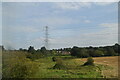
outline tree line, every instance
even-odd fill
[[[71,55],[74,56],[83,58],[90,57],[96,57],[109,56],[119,56],[120,54],[119,49],[120,45],[118,44],[114,44],[116,45],[110,46],[99,47],[95,47],[89,46],[91,47],[86,47],[82,48],[74,46],[71,50]]]
[[[27,49],[24,49],[20,48],[19,51],[23,51],[33,54],[40,54],[44,56],[49,55],[65,55],[61,53],[66,52],[67,54],[67,52],[71,53],[69,55],[81,58],[91,57],[95,57],[108,56],[120,56],[120,51],[119,50],[120,46],[117,42],[115,45],[111,46],[96,47],[88,46],[90,47],[80,47],[74,46],[71,48],[66,48],[56,49],[48,50],[44,47],[40,47],[42,48],[40,49],[35,50],[33,46],[31,46]],[[1,49],[2,47],[2,50],[6,50],[5,49],[2,45]]]
[[[120,46],[117,42],[115,45],[110,46],[96,47],[88,46],[90,47],[80,47],[74,46],[71,48],[65,48],[61,49],[63,48],[59,49],[55,49],[55,51],[59,52],[60,50],[62,54],[63,51],[67,52],[70,52],[71,56],[73,56],[81,58],[92,57],[96,57],[109,56],[120,56],[120,50],[119,52]]]

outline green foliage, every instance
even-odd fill
[[[34,47],[29,47],[29,49],[27,50],[22,49],[14,51],[10,50],[11,51],[5,50],[3,52],[3,68],[2,70],[3,74],[3,78],[26,78],[30,77],[49,78],[87,78],[85,77],[91,78],[101,77],[101,75],[99,69],[96,68],[96,66],[79,66],[84,63],[83,62],[73,58],[79,57],[81,58],[86,57],[93,56],[91,57],[107,56],[111,56],[116,55],[118,48],[119,45],[117,44],[113,46],[99,47],[89,47],[85,48],[73,47],[72,49],[70,48],[60,49],[59,51],[70,51],[72,56],[68,55],[59,54],[59,55],[55,54],[58,52],[57,50],[49,51],[51,50],[46,50],[45,47],[40,48],[42,49],[35,50]],[[94,65],[94,61],[92,58],[88,58],[87,62],[83,64],[86,65]],[[52,57],[51,58],[51,54],[54,56],[56,57]],[[52,70],[51,68],[52,66]],[[73,57],[74,56],[76,57]]]
[[[87,62],[84,63],[84,66],[89,65],[94,65],[94,59],[93,61],[92,57],[88,57]]]
[[[41,52],[46,54],[47,52],[46,48],[45,47],[41,47]]]
[[[63,63],[62,59],[60,58],[56,58],[56,63],[53,67],[53,69],[66,69],[66,67]]]
[[[28,52],[34,54],[35,52],[35,51],[34,47],[30,46],[28,49]]]
[[[92,56],[99,57],[104,55],[103,51],[99,50],[95,50],[94,55]]]
[[[58,62],[61,61],[61,63],[63,58],[64,60],[64,57],[62,56],[55,56],[57,57],[52,57],[52,61],[54,62]]]
[[[52,57],[52,61],[55,62],[56,61],[56,57]]]
[[[65,56],[60,57],[62,56],[56,56],[59,57],[62,59],[62,64],[63,64],[62,66],[58,64],[56,66],[56,62],[54,62],[50,59],[53,57],[46,57],[42,58],[37,61],[40,66],[38,71],[37,72],[35,76],[36,79],[36,77],[39,78],[63,78],[61,79],[68,78],[102,78],[101,75],[100,71],[99,70],[96,66],[79,66],[83,64],[83,62],[75,59],[64,59],[63,61],[63,57]],[[53,66],[55,66],[55,69],[53,69]],[[65,57],[67,57],[66,55]],[[70,57],[69,55],[68,57]]]
[[[83,48],[73,47],[71,50],[71,55],[74,56],[81,58],[89,57],[89,55],[87,49]]]
[[[45,56],[41,53],[39,53],[31,54],[30,53],[26,55],[26,58],[28,58],[32,60],[33,61],[37,59],[39,59]]]
[[[75,56],[81,58],[91,57],[95,57],[108,56],[115,56],[120,55],[119,50],[118,50],[120,46],[119,44],[114,44],[116,45],[110,46],[99,47],[95,47],[89,46],[91,47],[86,47],[82,48],[74,46],[71,50],[72,51],[70,51],[72,56]]]
[[[109,56],[113,56],[116,55],[116,54],[113,48],[107,47],[107,53],[105,55]]]
[[[57,53],[57,51],[53,50],[50,52],[54,55],[58,54]]]
[[[28,53],[20,51],[4,51],[3,54],[3,69],[2,67],[3,74],[3,78],[26,78],[34,75],[38,69],[38,67],[37,63],[30,60],[31,59],[26,58],[26,56]]]
[[[29,77],[33,75],[34,75],[34,72],[35,74],[38,68],[37,64],[35,63],[31,63],[31,61],[26,61],[28,62],[20,62],[16,64],[12,67],[11,68],[10,73],[11,71],[10,77],[13,78],[22,78]],[[35,67],[35,65],[36,65],[36,66]]]
[[[95,49],[92,48],[88,49],[88,53],[90,57],[93,57],[94,55],[94,50]]]
[[[83,58],[89,57],[89,55],[87,51],[87,49],[81,48],[79,53],[78,56],[78,57]]]
[[[101,75],[98,68],[95,66],[79,66],[84,63],[83,62],[75,59],[73,58],[69,58],[72,56],[56,56],[58,57],[54,56],[57,58],[56,62],[53,62],[51,59],[54,57],[42,57],[38,59],[36,59],[33,61],[28,58],[26,58],[26,56],[31,53],[29,53],[22,51],[7,51],[2,54],[4,54],[3,57],[3,78],[100,78],[101,76]],[[31,56],[33,55],[35,54],[31,54]],[[68,58],[66,59],[63,58]]]
[[[77,56],[78,55],[80,51],[78,47],[74,46],[71,50],[71,55],[73,56]]]

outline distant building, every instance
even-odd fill
[[[57,53],[64,54],[72,54],[68,51],[57,51]]]
[[[70,52],[66,51],[62,51],[62,54],[72,54]]]

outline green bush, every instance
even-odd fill
[[[28,78],[36,73],[38,68],[37,64],[33,62],[25,60],[27,61],[23,62],[19,62],[13,66],[11,67],[10,72],[10,76],[8,77],[13,78]]]
[[[53,67],[53,69],[66,69],[66,67],[63,63],[62,59],[61,58],[57,58],[56,61],[56,63]]]
[[[62,58],[60,57],[52,57],[52,61],[55,62],[62,62]]]
[[[31,59],[26,58],[26,55],[24,54],[28,54],[23,52],[17,51],[5,51],[7,52],[3,52],[3,65],[1,66],[3,66],[2,70],[3,74],[2,77],[5,78],[28,78],[32,76],[37,72],[38,68],[38,64],[37,63],[30,60]]]
[[[56,61],[56,57],[52,57],[52,61],[55,62]]]
[[[44,55],[40,53],[32,54],[28,53],[30,54],[27,54],[26,58],[28,58],[32,60],[33,61],[37,59],[39,59],[43,57],[44,57]]]
[[[10,73],[11,71],[10,77],[18,78],[21,77],[22,78],[28,75],[29,74],[27,68],[28,67],[24,65],[20,65],[19,63],[17,64],[16,65],[12,67]]]
[[[89,65],[94,65],[94,59],[93,61],[92,57],[88,57],[87,62],[84,63],[84,66]]]

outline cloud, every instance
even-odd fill
[[[84,1],[82,2],[83,1],[79,2],[64,2],[54,3],[54,8],[57,8],[65,10],[78,10],[82,8],[90,8],[92,5],[93,4],[101,6],[106,6],[114,3],[116,2],[110,1],[105,1],[107,2],[103,1],[98,2],[100,1],[96,2],[98,1],[93,2],[95,1],[91,2],[89,2],[89,0],[85,2]],[[116,1],[117,3],[117,0]]]
[[[66,13],[61,15],[61,13],[60,14],[60,15],[52,13],[52,10],[56,10],[59,11],[55,13],[58,13],[63,11],[70,10],[78,10],[78,11],[83,8],[88,8],[92,6],[90,5],[94,3],[76,3],[72,2],[74,3],[52,3],[55,9],[49,10],[46,10],[46,8],[42,8],[44,9],[48,12],[46,15],[44,11],[36,12],[40,10],[39,8],[38,10],[34,12],[39,14],[41,12],[45,15],[42,16],[38,15],[32,17],[32,15],[27,17],[25,16],[29,15],[25,13],[23,17],[22,15],[21,18],[17,18],[13,19],[16,21],[19,20],[23,22],[21,23],[19,23],[13,22],[16,24],[11,23],[10,25],[8,24],[7,24],[8,26],[5,30],[13,32],[12,34],[8,32],[7,34],[10,35],[10,39],[9,40],[9,36],[6,36],[8,41],[11,39],[12,40],[13,40],[12,44],[16,43],[17,46],[21,46],[25,47],[23,45],[28,46],[32,44],[33,45],[39,47],[41,47],[41,45],[44,45],[44,37],[43,39],[44,34],[38,33],[40,29],[38,28],[44,28],[40,26],[46,26],[46,25],[50,26],[51,29],[50,34],[51,38],[49,38],[50,40],[50,44],[51,48],[70,47],[77,45],[75,46],[87,46],[92,45],[94,46],[111,44],[117,42],[117,23],[102,23],[97,25],[96,30],[97,31],[90,29],[92,30],[85,29],[85,31],[83,31],[84,27],[82,27],[85,23],[89,23],[92,22],[88,19],[89,17],[84,18],[84,20],[82,20],[82,18],[74,17],[74,15],[70,17],[65,16],[70,12],[68,11],[66,15]],[[16,10],[12,10],[16,12],[8,11],[7,10],[5,14],[7,17],[7,19],[10,19],[14,17],[14,16],[15,15],[11,13],[15,13],[20,17],[21,13],[18,13],[20,12],[24,13],[24,10],[22,11],[17,12]],[[78,26],[81,27],[81,30],[78,30],[78,27],[75,31],[75,26]],[[82,15],[78,13],[80,12],[75,12],[77,17]],[[15,35],[14,32],[16,32],[21,33]],[[100,20],[96,20],[98,24],[99,21]],[[19,10],[19,8],[15,8],[18,10]],[[20,42],[20,37],[22,39]],[[106,5],[110,5],[108,4],[103,4]],[[12,12],[10,13],[12,14],[8,13],[7,12]],[[89,26],[89,24],[85,25],[88,26]],[[94,24],[96,25],[96,21]],[[10,26],[12,26],[13,27],[8,27]],[[51,14],[49,14],[50,11]],[[31,26],[28,26],[29,24]],[[23,35],[23,36],[21,35],[22,33]],[[28,37],[28,39],[25,38]],[[98,5],[100,4],[95,4]],[[50,15],[53,14],[52,16]],[[15,39],[18,38],[19,38],[19,39]],[[51,7],[49,8],[51,9]],[[34,13],[33,11],[32,13]],[[82,22],[83,24],[81,24]],[[26,24],[27,26],[25,26]],[[92,26],[91,24],[90,26]],[[100,27],[100,31],[99,29]],[[94,15],[93,16],[94,18]],[[18,25],[20,26],[17,26]],[[67,28],[69,29],[66,29]],[[30,34],[31,33],[33,34]]]
[[[38,32],[39,30],[35,28],[31,27],[22,27],[20,28],[16,28],[17,31],[26,32],[31,32],[29,33],[34,32]]]
[[[5,31],[12,32],[21,32],[21,33],[25,32],[26,33],[37,32],[40,30],[35,27],[29,26],[20,26],[12,27],[14,26],[11,27],[9,26],[5,28],[4,31],[7,32]],[[7,28],[10,27],[9,29]]]
[[[78,30],[66,29],[54,31],[51,33],[49,34],[53,35],[49,38],[49,45],[51,49],[54,48],[60,48],[69,47],[78,46],[82,47],[89,46],[102,46],[109,45],[113,45],[113,44],[118,42],[118,28],[117,23],[102,23],[97,25],[103,29],[99,29],[101,30],[95,32],[95,31],[87,33],[89,32],[80,33],[80,31],[83,31],[83,28],[82,30]],[[44,38],[39,38],[34,41],[37,43],[42,43],[44,42]],[[56,33],[56,37],[55,35]]]
[[[116,23],[103,23],[99,25],[102,27],[113,28],[117,28],[118,26],[118,24]]]
[[[109,38],[118,40],[118,23],[103,23],[98,26],[104,27],[103,28],[103,30],[99,33],[105,33],[107,37],[108,35],[109,37]],[[114,42],[114,41],[113,40],[113,42]]]
[[[113,44],[118,42],[118,28],[117,23],[102,23],[97,26],[102,27],[102,29],[96,32],[95,31],[93,32],[85,33],[69,36],[68,36],[64,38],[55,38],[51,40],[51,45],[52,43],[51,47],[56,47],[61,48],[61,46],[65,47],[80,46],[100,46],[109,45],[113,45]],[[76,31],[74,32],[76,33],[80,30]]]
[[[3,2],[118,2],[120,0],[3,0]]]
[[[79,34],[80,30],[64,29],[60,30],[52,31],[53,32],[49,34],[53,36],[49,37],[49,46],[51,49],[54,48],[60,48],[69,47],[78,46],[82,47],[87,46],[98,46],[111,45],[117,42],[118,42],[118,36],[117,31],[118,33],[118,28],[117,23],[102,23],[97,25],[102,28],[102,29],[96,32],[95,31],[91,32],[87,33],[89,32],[84,33],[86,32],[80,34],[80,32]],[[34,45],[37,48],[39,48],[43,46],[44,46],[44,40],[45,40],[44,36],[39,36],[41,37],[37,37],[32,40],[28,41],[30,42],[27,41],[27,44],[24,46],[28,45],[26,46],[30,45]],[[10,43],[6,42],[6,46],[9,48],[10,46],[11,48]],[[59,37],[56,37],[57,35]],[[56,36],[55,35],[56,33]],[[63,36],[64,35],[66,36]]]
[[[91,7],[91,3],[87,3],[75,2],[64,2],[60,3],[55,3],[56,7],[55,5],[56,8],[60,8],[64,10],[66,9],[71,10],[79,10],[80,8],[87,7]]]
[[[51,16],[53,17],[49,16],[50,17],[39,18],[35,18],[30,20],[35,23],[39,23],[40,25],[44,26],[48,25],[52,27],[50,28],[62,26],[63,25],[71,24],[78,23],[78,21],[76,20],[71,19],[73,18],[62,16],[63,17],[59,16]]]
[[[87,23],[91,23],[91,21],[90,20],[86,20],[83,22]]]
[[[116,2],[96,2],[93,4],[101,6],[106,6],[114,3]]]
[[[98,32],[95,32],[95,33],[93,32],[93,33],[87,33],[87,34],[85,34],[85,36],[90,36],[89,39],[87,38],[90,41],[93,40],[93,42],[96,46],[97,44],[103,44],[103,45],[107,45],[107,44],[114,44],[115,43],[118,42],[118,24],[117,23],[102,23],[98,25],[99,26],[102,27],[102,30],[99,31]],[[90,39],[92,39],[90,40]],[[91,37],[91,38],[90,38]]]

